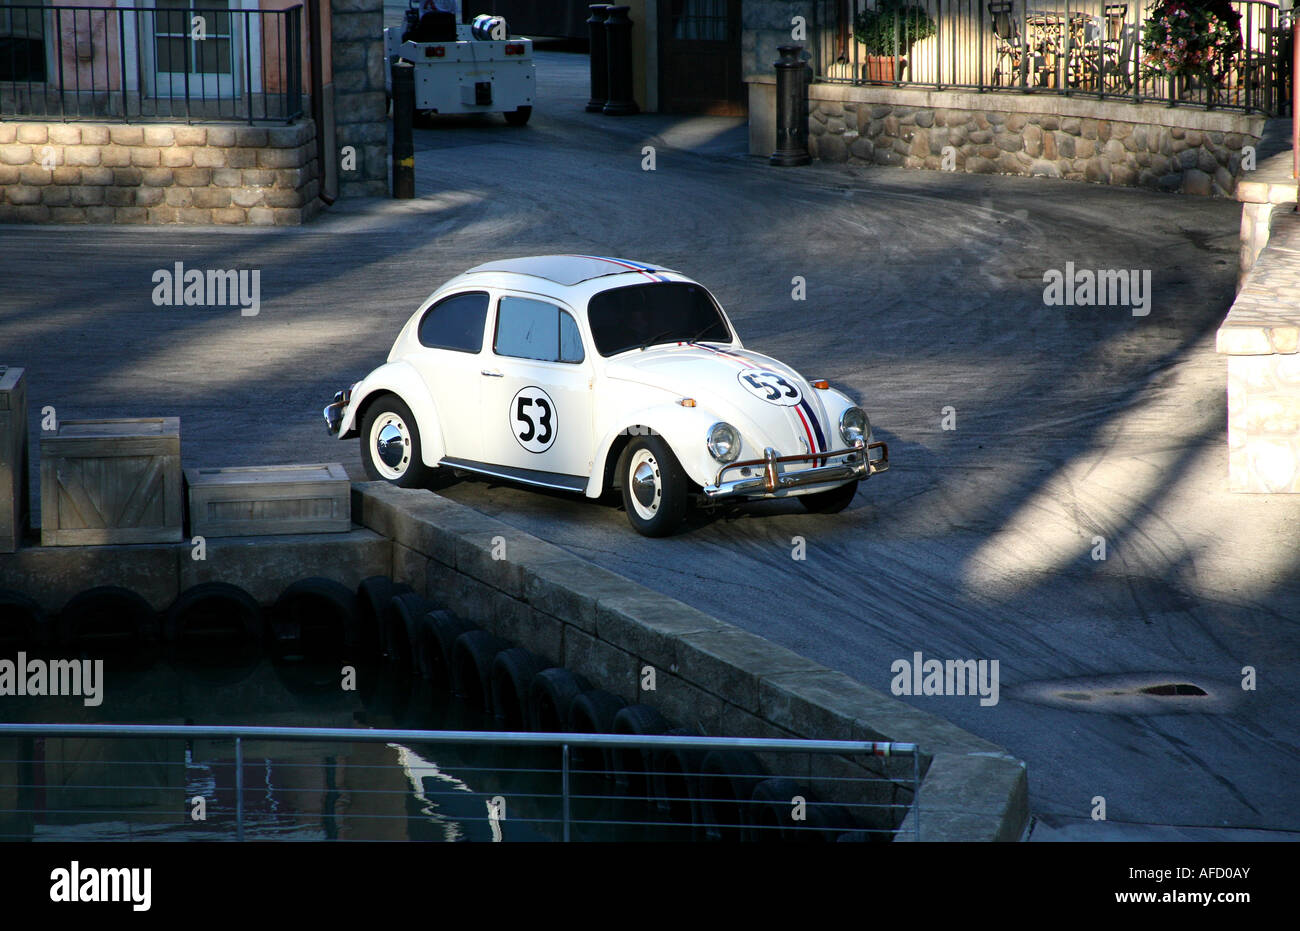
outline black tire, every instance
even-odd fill
[[[356,640],[356,595],[339,582],[324,578],[314,577],[292,583],[279,596],[274,608],[272,653],[277,657],[300,655],[306,660],[332,662],[345,656],[348,644]]]
[[[386,576],[373,576],[365,579],[358,585],[356,606],[357,628],[355,641],[348,646],[367,658],[382,656],[386,648],[383,620],[385,611],[392,598],[398,595],[415,592],[410,586],[403,583],[396,583]]]
[[[432,478],[432,470],[423,463],[418,426],[410,409],[400,398],[390,393],[382,393],[368,402],[359,433],[364,470],[371,480],[386,481],[399,487],[410,488],[424,487]],[[381,445],[388,458],[383,458],[380,451]]]
[[[826,514],[837,513],[845,509],[853,500],[858,490],[859,480],[855,480],[841,486],[825,491],[798,496],[798,500],[810,513]]]
[[[384,609],[383,618],[384,641],[386,646],[385,655],[395,673],[406,677],[419,674],[415,648],[420,623],[432,606],[413,591],[394,595]]]
[[[652,755],[652,770],[651,785],[659,817],[670,824],[681,827],[681,840],[701,839],[704,833],[695,827],[705,819],[698,813],[699,800],[699,775],[706,752],[689,748],[657,749]],[[677,736],[700,736],[693,728],[672,728],[665,733]]]
[[[529,728],[535,732],[555,733],[564,732],[568,726],[568,713],[574,699],[590,688],[584,679],[561,667],[553,667],[540,671],[530,684],[528,704]]]
[[[637,436],[628,443],[619,459],[618,469],[623,501],[629,522],[638,533],[651,537],[662,537],[672,534],[682,523],[688,506],[689,481],[668,444],[660,436]]]
[[[206,582],[190,587],[180,595],[168,610],[164,623],[164,636],[167,641],[184,652],[201,652],[211,648],[237,647],[249,644],[260,644],[264,634],[262,609],[256,600],[242,588],[225,582]]]
[[[0,589],[0,655],[6,655],[14,650],[44,646],[47,641],[49,630],[43,610],[33,599],[19,592]]]
[[[649,779],[647,774],[653,771],[653,752],[647,748],[612,748],[609,756],[616,785],[628,796],[649,796]],[[620,709],[614,719],[614,733],[630,735],[660,735],[669,730],[669,724],[657,710],[645,704],[633,704]]]
[[[765,768],[752,752],[740,750],[713,750],[706,755],[701,769],[699,813],[702,817],[706,835],[711,839],[726,841],[744,840],[747,828],[747,812],[755,787],[766,778]]]
[[[99,586],[80,593],[72,598],[64,607],[59,616],[59,641],[63,646],[79,649],[113,651],[137,650],[142,644],[156,643],[158,631],[156,615],[147,601],[137,593],[117,586]]]
[[[510,647],[509,643],[484,630],[475,630],[461,634],[455,641],[452,666],[455,693],[470,707],[486,713],[492,713],[491,669],[497,654]]]
[[[541,657],[522,647],[513,647],[499,653],[494,660],[491,673],[492,705],[494,714],[499,724],[509,731],[521,731],[527,727],[528,715],[528,701],[532,682],[536,675],[547,667],[547,662]]]
[[[511,126],[521,127],[527,124],[531,116],[532,110],[532,106],[522,106],[512,111],[505,111],[503,115],[507,124]]]
[[[570,732],[593,734],[614,734],[614,718],[627,702],[618,696],[601,689],[592,689],[581,694],[572,701],[568,714],[568,727]],[[597,749],[572,747],[570,753],[573,769],[586,770],[588,775],[599,773],[606,778],[613,778],[610,755]]]
[[[462,634],[478,629],[476,625],[447,611],[434,611],[425,615],[431,633],[424,638],[423,659],[429,680],[435,689],[447,694],[453,694],[455,689],[454,665],[455,643]]]

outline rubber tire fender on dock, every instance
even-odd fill
[[[73,596],[60,612],[58,626],[58,640],[62,646],[95,650],[120,648],[135,649],[141,644],[156,642],[158,631],[157,616],[147,601],[136,592],[117,586],[98,586]]]
[[[206,636],[215,635],[222,643],[239,644],[261,643],[264,635],[264,622],[262,608],[248,592],[238,586],[225,582],[211,581],[197,584],[183,591],[168,609],[164,624],[164,637],[170,644],[194,639],[195,632],[189,629],[196,623],[204,623],[205,631],[199,634],[199,646]],[[210,619],[216,619],[220,622],[214,629]]]
[[[609,759],[616,784],[626,795],[649,796],[649,774],[653,769],[653,752],[648,748],[611,748]],[[625,706],[614,715],[614,734],[639,735],[658,735],[666,733],[671,725],[654,707],[639,703]]]
[[[620,697],[602,689],[592,689],[577,696],[570,705],[568,712],[568,730],[575,733],[613,734],[616,714],[629,703]],[[588,748],[571,747],[570,758],[574,768],[598,772],[606,778],[612,778],[611,754]]]
[[[698,810],[700,794],[699,775],[707,751],[691,748],[656,749],[652,754],[652,768],[651,787],[660,816],[670,823],[692,826],[690,832],[693,838],[702,839],[703,831],[695,826],[703,822],[703,817]],[[692,727],[670,728],[666,733],[675,736],[701,736],[698,730]]]
[[[755,786],[751,799],[755,804],[750,806],[747,821],[747,839],[754,841],[816,842],[834,842],[847,829],[854,827],[851,815],[843,806],[821,802],[807,787],[787,778],[776,777],[762,781]],[[792,801],[796,796],[805,800],[805,821],[795,822],[792,817],[794,806]]]
[[[385,607],[381,616],[383,628],[382,638],[385,645],[385,655],[395,671],[406,676],[419,674],[419,667],[415,651],[420,622],[433,606],[415,592],[403,592],[393,596]]]
[[[493,712],[498,722],[508,730],[519,731],[527,728],[528,714],[528,702],[532,680],[548,665],[545,659],[522,647],[515,646],[500,652],[494,659],[491,671],[491,687]]]
[[[0,653],[7,653],[17,649],[43,646],[48,640],[50,631],[43,611],[39,604],[23,593],[9,590],[0,590]]]
[[[428,676],[433,686],[449,694],[454,694],[456,685],[454,667],[455,643],[462,634],[479,629],[477,625],[448,611],[433,611],[426,614],[425,622],[430,631],[422,636],[424,667],[429,670]]]
[[[279,652],[292,652],[295,645],[304,656],[314,658],[344,656],[349,645],[357,641],[357,597],[353,591],[336,581],[320,577],[313,577],[294,582],[284,589],[274,605],[275,646]]]
[[[452,664],[454,691],[468,705],[486,713],[492,713],[491,669],[496,655],[511,646],[508,642],[484,630],[474,630],[461,634],[455,641]]]
[[[415,591],[408,585],[393,582],[389,577],[379,575],[366,578],[358,585],[357,594],[358,640],[352,647],[368,657],[375,657],[383,654],[384,648],[382,621],[384,610],[394,596]]]
[[[528,701],[529,729],[536,732],[564,732],[568,727],[568,713],[573,700],[591,687],[585,679],[562,667],[552,667],[537,673],[530,686]]]
[[[746,810],[757,785],[767,777],[766,769],[754,753],[742,750],[712,750],[705,756],[700,775],[700,804],[698,808],[708,835],[726,841],[742,840],[746,832]]]

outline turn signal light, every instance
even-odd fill
[[[434,46],[426,50],[426,56],[439,57],[445,57],[446,51],[445,47],[441,46]]]
[[[505,46],[504,51],[506,55],[523,55],[526,47],[521,43],[512,43]]]
[[[828,390],[830,386],[828,380],[821,379],[811,381],[812,387],[822,390]]]
[[[692,408],[696,406],[696,401],[692,398],[681,398],[678,403],[682,406]]]

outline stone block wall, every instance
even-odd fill
[[[1217,112],[1178,110],[1132,103],[994,93],[981,94],[813,84],[810,90],[810,152],[817,158],[837,162],[901,166],[906,168],[1042,176],[1212,196],[1232,196],[1241,173],[1243,146],[1258,144],[1263,118]]]
[[[351,146],[355,152],[355,169],[339,171],[339,197],[364,196],[385,196],[388,192],[388,128],[385,72],[387,65],[383,47],[383,0],[331,0],[333,89],[337,152],[333,153],[334,158],[341,159],[344,147]]]
[[[921,840],[1018,840],[1028,824],[1027,776],[1023,764],[997,746],[750,633],[598,567],[477,511],[431,493],[374,482],[353,485],[352,519],[392,540],[392,577],[434,602],[630,701],[652,705],[670,720],[713,736],[912,741],[920,745],[924,800],[920,821]],[[802,771],[785,771],[779,758],[763,757],[773,773],[790,777],[868,775],[910,779],[910,757],[871,758],[809,757]],[[876,780],[864,786],[817,784],[825,798],[884,806],[907,803],[909,792]],[[900,840],[911,839],[912,814],[902,821]],[[644,687],[646,668],[656,670],[653,691]],[[882,819],[891,819],[883,807],[875,810]]]
[[[1275,215],[1270,238],[1243,281],[1238,296],[1217,335],[1217,351],[1228,356],[1228,425],[1229,491],[1253,493],[1300,493],[1300,214],[1290,211]]]
[[[0,222],[296,225],[319,210],[315,126],[309,119],[288,126],[86,123],[0,122]]]

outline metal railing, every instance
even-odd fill
[[[643,840],[893,840],[904,828],[919,840],[920,757],[915,744],[853,741],[291,727],[42,724],[0,724],[0,840],[214,839]]]
[[[156,0],[158,7],[138,8],[15,4],[0,0],[0,118],[191,121],[292,121],[303,114],[303,42],[301,5],[281,10],[243,10],[190,6],[183,0]]]
[[[1291,102],[1291,34],[1280,16],[1278,5],[1268,0],[1233,0],[1229,7],[1239,15],[1240,51],[1217,58],[1212,74],[1201,78],[1156,75],[1144,66],[1143,36],[1158,0],[861,0],[815,0],[808,45],[816,81],[992,91],[1000,90],[1082,96],[1283,114]]]

